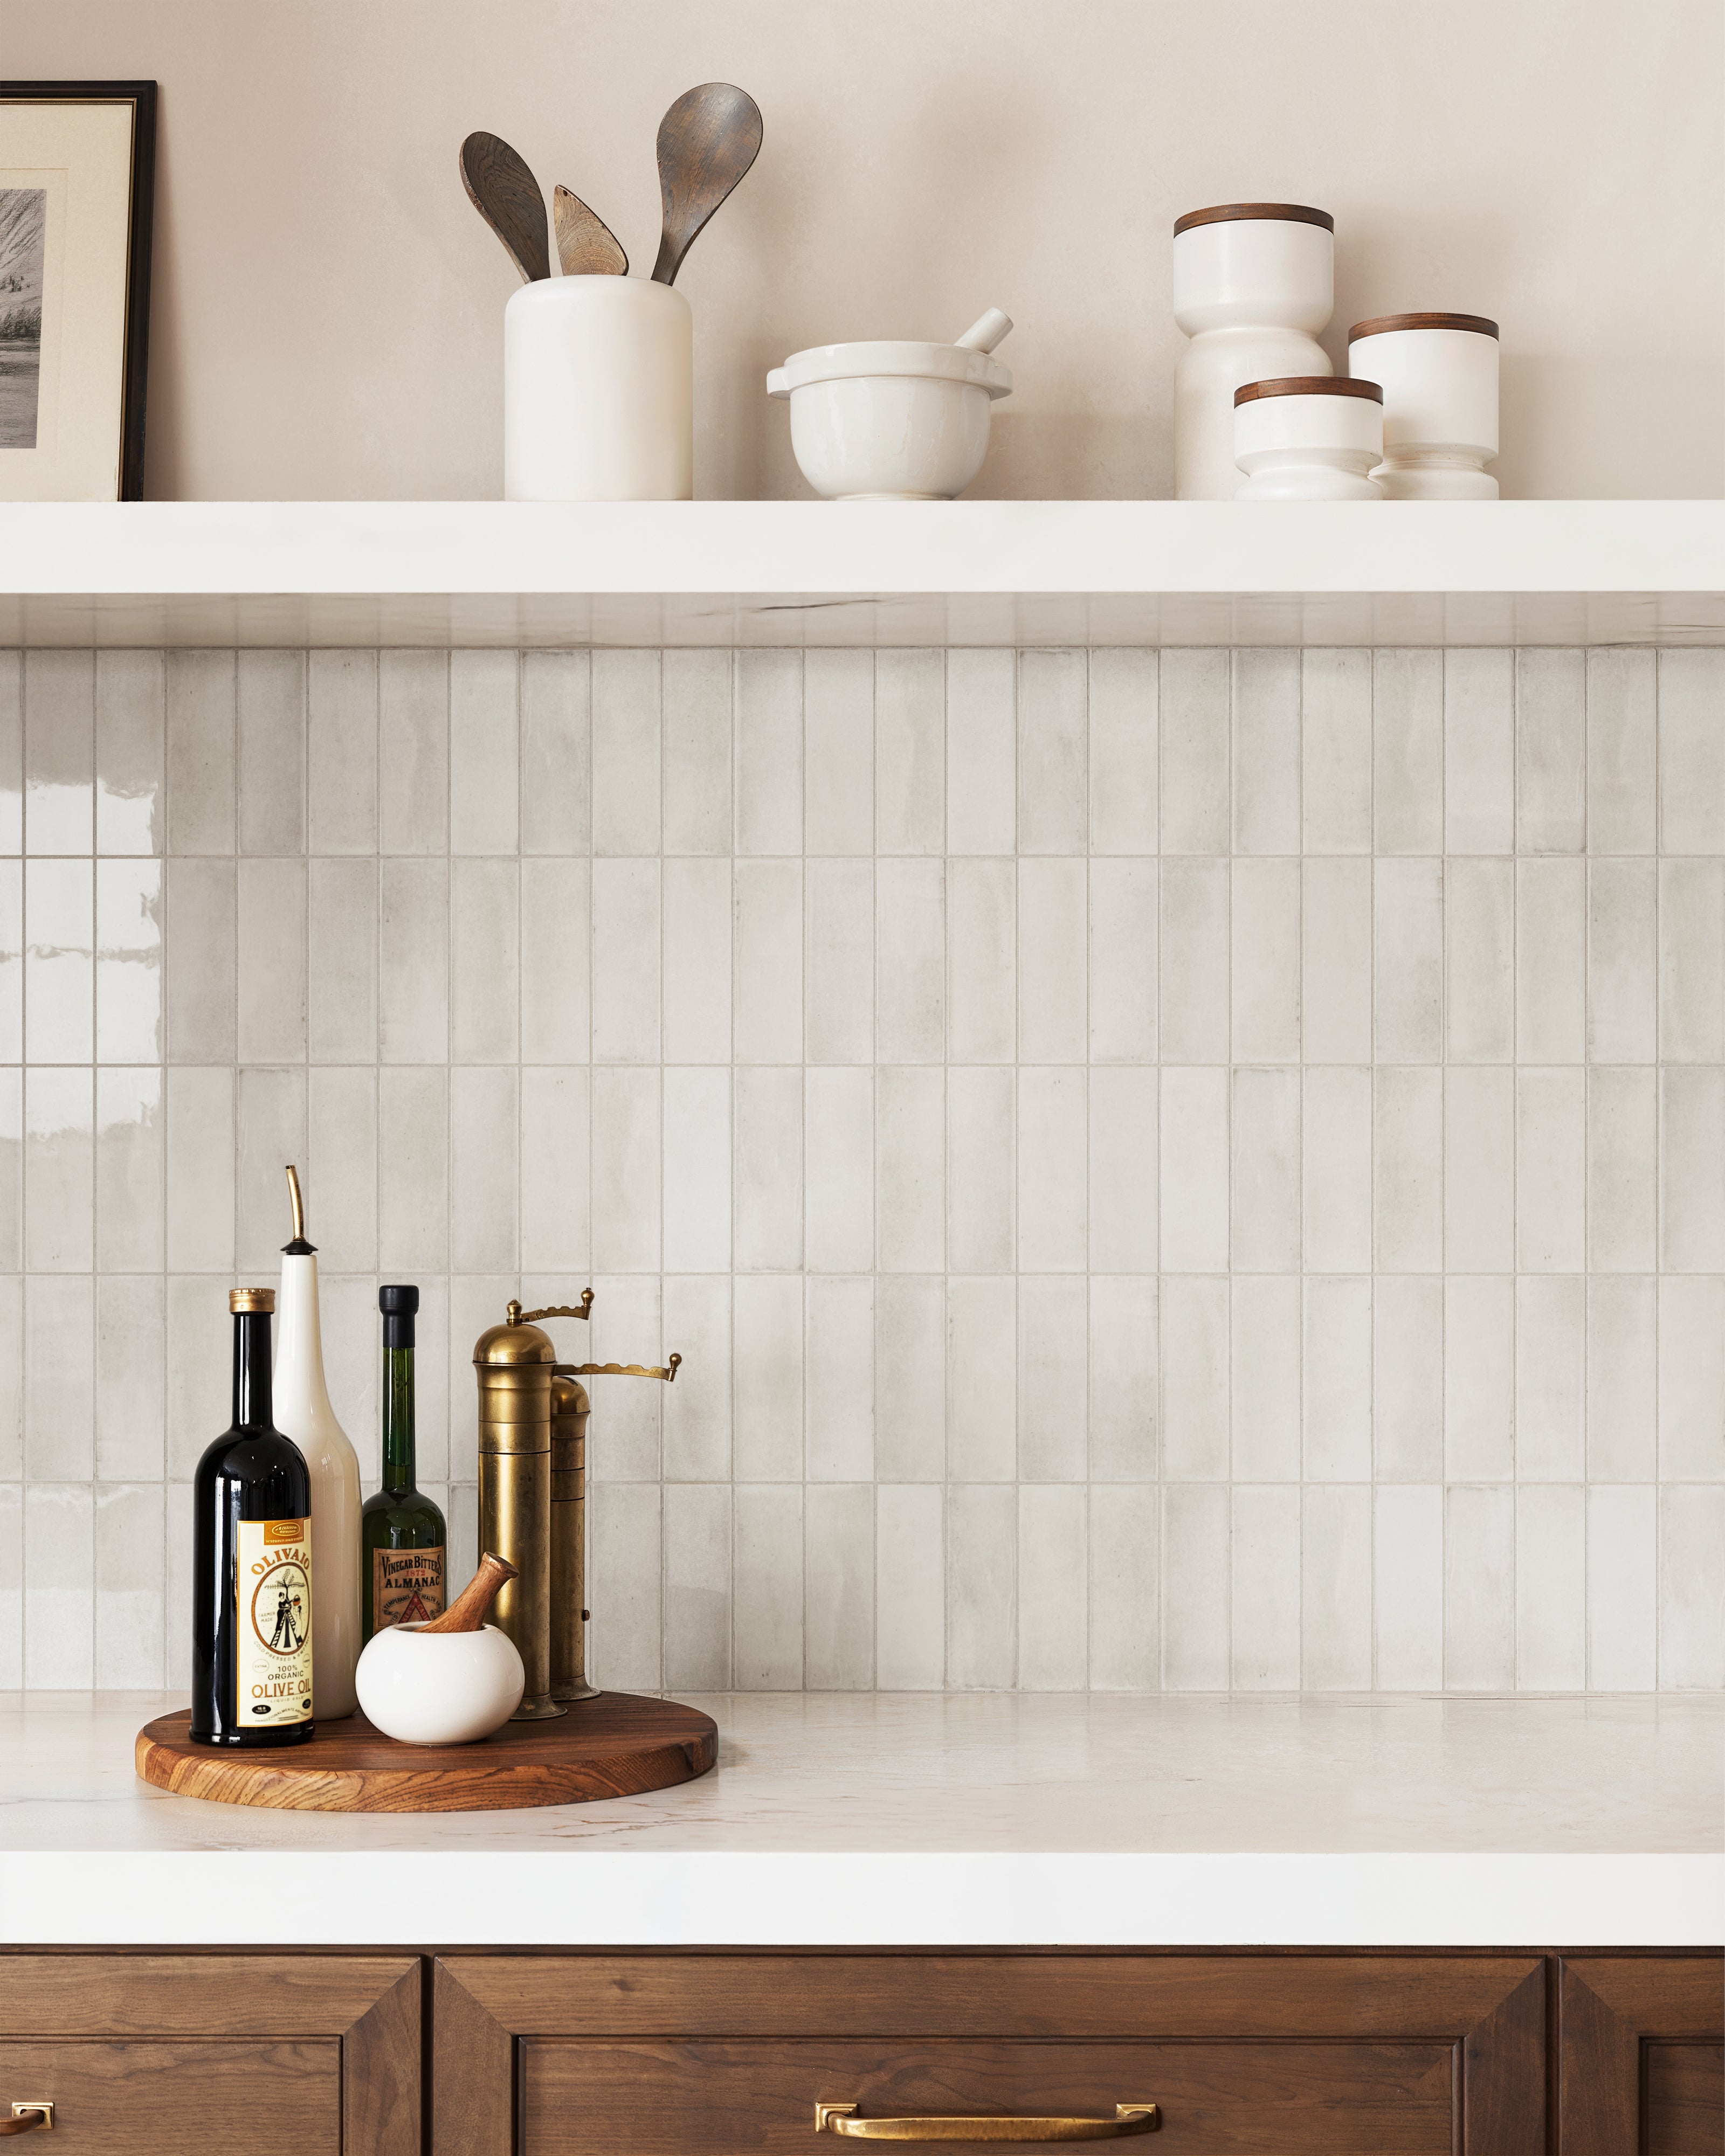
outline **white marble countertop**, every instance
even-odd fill
[[[138,1783],[131,1768],[136,1729],[177,1700],[136,1693],[0,1695],[0,1938],[13,1944],[299,1943],[406,1946],[503,1944],[1712,1944],[1725,1938],[1725,1697],[1470,1699],[1058,1696],[740,1695],[697,1700],[721,1724],[721,1764],[710,1777],[659,1794],[540,1810],[395,1817],[265,1812],[171,1797]],[[429,1856],[433,1866],[404,1899],[392,1851]]]

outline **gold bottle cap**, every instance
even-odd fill
[[[241,1288],[229,1291],[228,1303],[231,1313],[259,1312],[272,1313],[275,1307],[275,1290],[270,1288]]]

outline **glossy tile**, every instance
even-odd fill
[[[1296,860],[1238,859],[1234,862],[1230,901],[1230,1053],[1236,1060],[1297,1062],[1301,1054],[1301,870]]]
[[[303,853],[306,842],[307,674],[309,654],[300,651],[243,650],[235,654],[236,757],[238,851],[249,855],[283,855]]]
[[[590,850],[592,824],[591,670],[589,655],[583,651],[535,651],[522,654],[520,680],[522,800],[522,852],[526,855],[584,855]]]
[[[663,1076],[663,1265],[680,1272],[722,1272],[729,1270],[732,1255],[732,1074],[723,1068],[666,1068]]]
[[[740,1690],[798,1690],[804,1681],[803,1490],[800,1484],[738,1485],[734,1492],[734,1681]]]
[[[449,664],[445,653],[427,650],[387,650],[377,654],[377,849],[387,855],[429,855],[445,853],[449,837]],[[553,793],[557,774],[548,768],[535,774],[540,784],[523,788],[528,803]],[[528,679],[536,677],[533,660],[562,660],[572,654],[533,654],[525,665]]]
[[[1087,757],[1090,844],[1092,855],[1153,855],[1158,845],[1158,665],[1155,651],[1102,649],[1089,654]]]
[[[1081,650],[1024,650],[1018,659],[1018,844],[1022,855],[1083,855],[1087,844],[1087,654]]]
[[[880,1484],[876,1490],[875,1683],[883,1691],[941,1690],[945,1675],[943,1586],[944,1493],[938,1486]]]
[[[34,1276],[27,1280],[23,1301],[24,1339],[23,1402],[23,1471],[27,1482],[37,1485],[89,1481],[94,1470],[95,1411],[92,1347],[95,1323],[94,1283],[88,1273],[73,1276]]]
[[[513,651],[456,650],[449,654],[449,850],[459,855],[515,853],[520,834],[520,735],[518,657]]]
[[[664,844],[668,853],[727,855],[732,851],[732,654],[726,649],[667,650],[661,654],[661,694],[664,729]]]
[[[729,1690],[732,1680],[732,1502],[730,1489],[719,1485],[670,1485],[664,1491],[664,1681],[668,1687],[700,1691]]]
[[[802,654],[793,651],[751,650],[736,654],[736,851],[744,855],[790,855],[801,852],[803,818]]]
[[[1306,1060],[1317,1063],[1365,1063],[1370,1060],[1372,1027],[1372,874],[1368,860],[1312,858],[1304,862],[1299,910],[1301,944],[1298,985],[1301,1041]]]
[[[945,654],[939,650],[881,649],[875,658],[875,844],[880,855],[939,855],[945,850],[946,814]]]
[[[1662,853],[1725,854],[1725,654],[1709,649],[1670,648],[1658,654],[1658,752],[1660,847]]]
[[[1586,669],[1588,840],[1589,851],[1595,855],[1650,854],[1657,848],[1657,653],[1650,649],[1605,646],[1588,651]]]
[[[658,1071],[624,1066],[599,1067],[592,1073],[592,1183],[593,1262],[596,1269],[614,1272],[657,1271],[661,1260],[662,1145],[660,1075]]]
[[[1009,1062],[1015,1054],[1016,870],[1013,861],[954,860],[948,862],[947,884],[948,1057],[955,1063]]]
[[[874,1491],[870,1485],[808,1486],[803,1493],[805,1553],[803,1684],[819,1691],[867,1691],[874,1685],[874,1571],[872,1543]]]
[[[1230,880],[1227,863],[1219,860],[1164,860],[1161,865],[1159,983],[1161,1056],[1164,1063],[1216,1063],[1228,1060],[1230,1014]]]
[[[163,1261],[164,1111],[162,1073],[159,1066],[101,1068],[95,1075],[95,1265],[104,1273],[159,1270]]]
[[[948,1276],[947,1286],[947,1444],[948,1478],[954,1482],[1009,1481],[1014,1473],[1016,1414],[1016,1317],[1014,1283],[1011,1278]]]
[[[593,850],[596,855],[631,856],[657,853],[661,843],[661,688],[660,654],[655,650],[598,649],[591,655],[592,809]]]
[[[372,854],[377,850],[378,729],[378,653],[324,649],[309,652],[307,677],[308,808],[310,850],[316,855]]]
[[[313,859],[308,865],[308,1040],[313,1061],[372,1063],[377,1053],[378,866],[374,860]],[[177,973],[170,966],[170,1050],[178,1060],[173,1019]],[[176,886],[170,881],[170,934],[177,935],[173,920]]]
[[[875,1286],[875,1467],[880,1483],[940,1482],[945,1472],[946,1291],[943,1279],[926,1276],[877,1276]]]
[[[1229,1316],[1230,1369],[1227,1388],[1230,1437],[1228,1460],[1233,1476],[1240,1484],[1297,1483],[1301,1476],[1301,1283],[1293,1277],[1239,1275],[1231,1281]]]
[[[664,1473],[671,1480],[730,1483],[732,1472],[732,1283],[727,1276],[667,1276],[662,1285],[663,1337],[669,1349],[684,1357],[676,1381],[665,1389],[661,1399]]]
[[[165,695],[169,851],[177,855],[234,853],[237,833],[237,654],[223,650],[173,650],[166,654]]]
[[[1674,1062],[1725,1062],[1725,860],[1667,859],[1660,864],[1658,898],[1659,988],[1658,1039],[1661,1059]]]
[[[1018,1282],[1017,1472],[1020,1484],[1083,1481],[1087,1463],[1086,1360],[1087,1347],[1086,1282],[1080,1276],[1021,1275]]]
[[[875,1070],[873,1102],[874,1183],[872,1215],[876,1265],[884,1272],[937,1272],[946,1263],[947,1159],[945,1139],[947,1108],[946,1074],[936,1067],[888,1065]],[[848,1172],[834,1179],[829,1171],[824,1242],[835,1256],[850,1239],[840,1235],[841,1222],[847,1217],[865,1232],[870,1219],[869,1188],[860,1178],[853,1187]],[[861,1151],[867,1095],[865,1085],[845,1093],[858,1152]],[[811,1102],[816,1078],[827,1075],[810,1072]],[[993,1079],[993,1073],[964,1075]],[[811,1177],[814,1132],[811,1127]]]
[[[874,654],[865,649],[815,649],[804,656],[804,851],[810,855],[871,855],[874,851]]]
[[[159,1482],[166,1471],[165,1391],[166,1291],[160,1272],[136,1277],[111,1272],[98,1279],[95,1306],[95,1471],[99,1481]]]
[[[1230,1132],[1231,1154],[1229,1173],[1230,1204],[1230,1262],[1236,1272],[1297,1271],[1301,1262],[1301,1076],[1297,1068],[1234,1069]]]
[[[1089,1051],[1094,1060],[1153,1064],[1158,1050],[1158,872],[1153,858],[1126,856],[1091,860],[1089,887]]]
[[[1017,1676],[1017,1491],[1009,1485],[950,1485],[947,1491],[947,1684],[949,1690],[993,1690],[1014,1685]]]
[[[734,1055],[740,1060],[766,1062],[799,1062],[803,1054],[803,870],[798,861],[739,861],[735,867],[735,940],[733,962],[735,994]]]
[[[1586,1055],[1588,932],[1584,863],[1576,859],[1522,860],[1516,865],[1515,921],[1515,1050],[1522,1061],[1546,1064],[1579,1062]]]
[[[385,1068],[377,1073],[374,1136],[370,1099],[347,1103],[340,1097],[361,1074],[315,1070],[312,1075],[312,1153],[320,1173],[351,1159],[355,1181],[363,1176],[372,1212],[377,1261],[386,1272],[443,1270],[449,1263],[449,1078],[445,1068]],[[557,1188],[530,1170],[523,1192],[524,1261],[546,1262],[536,1208]],[[522,1072],[524,1127],[535,1127],[542,1104],[540,1089],[546,1073]],[[343,1240],[358,1265],[368,1246],[365,1221],[356,1218]],[[334,1231],[339,1221],[322,1228],[331,1248],[341,1248]],[[344,1209],[356,1201],[346,1196],[347,1178],[342,1177]],[[570,1196],[566,1184],[557,1194]]]
[[[23,1008],[25,1053],[33,1063],[87,1063],[92,1060],[95,1023],[95,865],[85,859],[30,859],[24,865]],[[227,872],[231,917],[231,869]]]
[[[304,1060],[307,1045],[307,870],[304,859],[244,858],[237,864],[235,926],[235,1040],[237,1058],[242,1063]],[[161,988],[153,977],[161,963],[150,889],[131,887],[110,872],[131,870],[133,864],[98,864],[98,919],[101,942],[98,986],[99,1041],[116,1032],[134,1052],[123,1060],[154,1059]],[[110,943],[110,912],[118,916]]]
[[[803,1471],[804,1337],[803,1281],[793,1276],[738,1274],[733,1283],[733,1471],[739,1482],[800,1481]]]
[[[1530,648],[1515,654],[1515,695],[1517,737],[1516,814],[1517,852],[1538,854],[1580,854],[1586,846],[1586,654],[1579,649]]]
[[[459,1271],[507,1270],[518,1261],[518,1217],[516,1202],[518,1073],[512,1069],[455,1066],[449,1070],[449,1190],[451,1259]],[[627,1145],[607,1152],[607,1164],[614,1169],[627,1155]],[[656,1258],[657,1232],[652,1237]]]
[[[804,1096],[805,1262],[811,1272],[865,1272],[875,1263],[875,1184],[880,1184],[880,1262],[884,1270],[899,1269],[895,1261],[927,1247],[922,1227],[932,1198],[937,1255],[940,1190],[940,1074],[839,1068],[807,1070]],[[927,1075],[934,1081],[935,1137],[932,1158],[926,1136],[927,1103],[905,1080]],[[881,1096],[880,1123],[877,1137],[875,1099]]]
[[[1129,1487],[1092,1487],[1089,1493],[1090,1684],[1095,1691],[1155,1691],[1160,1680],[1159,1491],[1153,1485]]]
[[[446,859],[386,858],[378,863],[379,955],[378,1059],[385,1064],[443,1064],[450,1058],[451,865]],[[483,986],[470,977],[486,971],[480,932],[486,924],[481,906],[464,872],[492,868],[498,864],[458,861],[454,865],[464,905],[460,917],[462,972],[458,984],[467,1023],[473,1025],[484,999]]]
[[[805,864],[805,1055],[811,1064],[868,1064],[875,1056],[874,868],[869,860],[814,860]]]
[[[944,1054],[946,1034],[946,880],[943,864],[937,859],[880,859],[875,867],[875,1053],[880,1060],[898,1063],[938,1062]]]
[[[166,839],[165,763],[165,654],[151,650],[102,650],[96,653],[95,679],[95,844],[99,855],[159,855]]]
[[[1457,854],[1502,854],[1514,850],[1516,793],[1514,654],[1507,649],[1451,649],[1444,653],[1445,851]]]
[[[29,1068],[23,1075],[23,1264],[29,1273],[87,1273],[91,1270],[94,1243],[94,1073],[87,1065],[81,1068]]]
[[[524,860],[521,865],[521,1056],[525,1063],[559,1063],[586,1060],[591,1046],[591,935],[588,865],[584,860]],[[715,932],[728,941],[728,922],[721,918]]]
[[[1514,865],[1507,859],[1452,859],[1445,864],[1445,1001],[1448,1055],[1452,1061],[1507,1062],[1517,1049],[1514,956],[1516,908]]]
[[[873,1284],[867,1277],[811,1277],[805,1285],[805,1378],[807,1415],[804,1475],[809,1482],[863,1483],[874,1474]]]
[[[1229,850],[1230,738],[1230,654],[1224,650],[1164,649],[1161,654],[1158,692],[1160,757],[1161,850],[1167,854],[1226,855]]]
[[[512,1064],[520,1056],[520,865],[510,860],[458,859],[449,864],[449,1037],[451,1061],[459,1063]]]
[[[237,1074],[232,1068],[175,1066],[167,1072],[167,1265],[171,1272],[231,1273],[235,1263],[236,1128],[234,1096]]]
[[[979,1273],[1009,1270],[1014,1262],[1016,1130],[1015,1075],[1009,1068],[954,1066],[947,1074],[947,1263],[953,1270]]]
[[[947,652],[946,668],[946,752],[947,852],[954,855],[1010,855],[1016,845],[1015,655],[1009,651],[954,649]]]
[[[1361,649],[1319,649],[1301,652],[1301,713],[1302,844],[1307,854],[1368,854],[1372,847],[1373,735],[1372,654]]]
[[[1301,654],[1296,649],[1249,647],[1235,649],[1231,655],[1233,847],[1236,855],[1297,855],[1302,844],[1301,802]]]
[[[1365,1691],[1372,1686],[1373,1621],[1371,1587],[1372,1491],[1367,1486],[1312,1486],[1304,1491],[1301,1526],[1301,1683],[1307,1691]]]
[[[1086,1491],[1081,1484],[1045,1486],[1025,1484],[1019,1491],[1017,1685],[1025,1691],[1080,1691],[1088,1683],[1088,1583]]]
[[[1220,1276],[1163,1275],[1159,1284],[1162,1405],[1162,1473],[1170,1482],[1224,1481],[1230,1469],[1230,1282]]]
[[[740,1270],[793,1270],[803,1265],[803,1073],[797,1068],[738,1066],[733,1075],[735,1106],[733,1265]]]
[[[1445,848],[1444,653],[1430,649],[1391,650],[1373,653],[1372,697],[1373,829],[1376,849],[1380,855],[1435,855]]]
[[[1162,1582],[1163,1682],[1167,1690],[1223,1691],[1229,1687],[1231,1671],[1230,1605],[1232,1568],[1230,1548],[1230,1493],[1225,1483],[1166,1485],[1163,1491]]]
[[[1444,1684],[1447,1690],[1502,1691],[1514,1686],[1514,1492],[1505,1486],[1456,1486],[1446,1490],[1445,1496]]]
[[[94,847],[95,663],[90,651],[39,649],[23,653],[23,711],[24,849],[33,855],[89,855]]]

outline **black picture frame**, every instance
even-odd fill
[[[154,80],[80,81],[0,81],[0,101],[67,104],[131,102],[133,108],[121,441],[119,500],[142,500],[156,148],[157,85]]]

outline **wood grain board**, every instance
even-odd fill
[[[166,1792],[211,1801],[292,1810],[396,1813],[523,1809],[597,1800],[670,1787],[706,1774],[717,1761],[717,1728],[711,1717],[675,1702],[603,1692],[552,1722],[510,1722],[490,1738],[474,1744],[427,1747],[403,1744],[382,1736],[361,1714],[322,1727],[308,1744],[251,1752],[211,1748],[189,1740],[187,1711],[162,1717],[144,1727],[136,1739],[136,1767],[140,1779]]]

